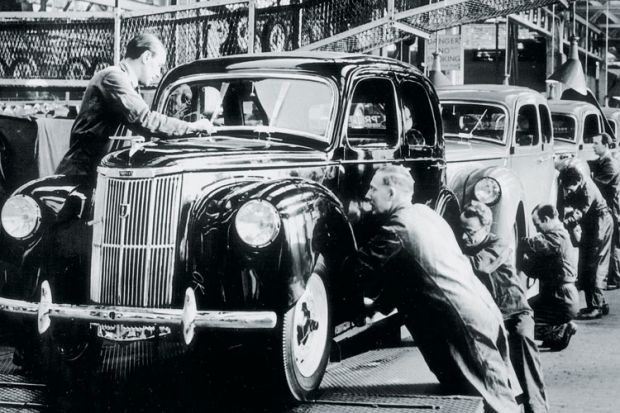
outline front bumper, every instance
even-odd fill
[[[0,297],[0,311],[25,316],[37,316],[39,334],[43,334],[50,326],[53,319],[77,320],[85,322],[122,325],[133,324],[168,326],[177,326],[182,328],[183,337],[186,344],[190,344],[197,329],[254,330],[274,329],[277,323],[277,316],[275,312],[267,311],[197,311],[195,296],[193,291],[190,287],[186,291],[183,309],[169,309],[84,305],[61,304],[53,303],[51,289],[48,282],[44,281],[41,287],[41,299],[39,303],[4,298]]]

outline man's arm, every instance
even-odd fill
[[[130,82],[123,73],[116,71],[110,71],[102,80],[102,87],[105,98],[113,104],[116,111],[120,113],[128,127],[134,132],[152,134],[161,137],[179,137],[194,134],[203,131],[207,131],[208,128],[200,122],[191,123],[167,116],[150,110],[147,104],[138,92],[132,88]]]
[[[531,277],[537,278],[537,271],[539,268],[539,260],[549,258],[558,252],[558,246],[554,244],[541,234],[536,234],[535,236],[527,238],[522,238],[520,241],[520,250],[524,252],[520,264],[521,270]]]
[[[367,243],[360,247],[353,262],[352,270],[355,277],[363,287],[364,294],[374,299],[381,293],[386,278],[390,274],[384,274],[382,270],[387,262],[401,251],[403,247],[400,239],[395,232],[382,226],[378,231]]]
[[[595,183],[604,187],[613,184],[617,183],[619,171],[617,166],[613,160],[609,158],[605,158],[597,167],[592,177]]]
[[[497,270],[505,261],[509,259],[511,250],[508,248],[499,248],[495,246],[490,246],[482,249],[477,254],[468,255],[471,264],[474,271],[489,274]]]

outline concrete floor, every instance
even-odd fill
[[[606,298],[610,305],[610,314],[600,320],[584,321],[576,320],[578,331],[571,341],[569,347],[561,352],[541,351],[541,362],[543,366],[551,413],[611,413],[620,412],[619,396],[620,392],[620,290],[605,291]],[[409,357],[416,362],[411,366],[416,372],[416,382],[430,384],[437,381],[420,356],[418,358]],[[582,292],[581,296],[582,308],[585,304]],[[411,338],[405,337],[405,341]]]
[[[620,411],[620,405],[618,398],[620,391],[620,290],[605,291],[607,300],[610,304],[610,314],[600,320],[584,321],[576,321],[579,329],[567,349],[561,352],[542,352],[541,356],[551,409],[552,412],[571,413],[611,413]]]
[[[620,404],[617,400],[620,392],[620,290],[605,292],[611,308],[610,315],[600,320],[587,321],[577,321],[579,329],[568,348],[561,352],[541,351],[541,360],[543,365],[551,412],[572,413],[609,413],[620,412]],[[203,387],[205,383],[195,382],[192,374],[175,372],[179,366],[165,363],[153,371],[139,372],[132,379],[112,380],[117,384],[104,386],[102,382],[85,383],[85,387],[59,399],[57,394],[46,401],[67,411],[83,411],[83,406],[88,405],[90,410],[97,405],[97,411],[137,412],[145,411],[179,411],[179,406],[183,406],[183,411],[202,411],[207,403],[210,411],[225,412],[261,412],[288,411],[283,406],[259,403],[255,400],[250,403],[239,400],[239,391],[245,395],[247,389],[239,387],[238,383],[223,384],[214,387],[220,390],[208,391],[211,385]],[[322,387],[327,390],[335,385],[358,392],[362,384],[370,386],[376,394],[393,393],[397,390],[412,394],[438,395],[437,381],[410,340],[405,339],[401,348],[379,351],[390,355],[400,360],[395,369],[389,369],[380,362],[366,362],[374,353],[366,353],[347,361],[330,365]],[[377,387],[377,383],[362,383],[357,375],[363,372],[383,385]],[[247,373],[247,365],[240,361],[239,372]],[[376,373],[382,365],[387,370],[378,377]],[[219,397],[214,397],[222,388],[226,389]],[[11,352],[7,350],[5,358],[10,359]],[[0,399],[10,398],[0,394]],[[79,397],[83,390],[85,397]]]

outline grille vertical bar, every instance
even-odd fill
[[[99,304],[144,307],[164,307],[171,304],[175,254],[175,248],[182,181],[182,175],[177,175],[151,178],[129,179],[111,178],[99,175],[95,203],[93,249],[93,256],[91,270],[91,300]]]

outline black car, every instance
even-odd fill
[[[280,344],[270,347],[280,365],[279,377],[292,398],[305,400],[319,385],[327,364],[333,336],[357,317],[356,287],[341,271],[344,259],[357,250],[353,218],[365,209],[363,200],[374,171],[383,164],[397,164],[409,167],[416,183],[415,201],[429,204],[449,219],[458,217],[458,204],[445,183],[444,146],[438,99],[429,81],[414,67],[391,59],[364,55],[294,53],[239,56],[191,62],[171,70],[159,85],[152,108],[191,121],[207,116],[219,129],[211,136],[164,140],[129,137],[114,141],[132,145],[110,153],[100,162],[95,193],[73,177],[55,176],[30,182],[16,191],[2,209],[2,224],[19,256],[21,272],[11,274],[0,302],[0,310],[29,320],[65,360],[79,361],[96,342],[152,339],[181,331],[186,344],[224,329],[243,342],[245,329]],[[79,333],[82,325],[90,334]]]

